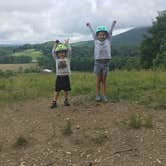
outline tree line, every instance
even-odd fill
[[[110,63],[110,69],[112,70],[119,69],[130,70],[134,69],[138,70],[143,69],[161,69],[166,70],[166,11],[161,11],[153,22],[152,26],[148,30],[143,39],[140,45],[130,45],[128,44],[112,46],[111,55],[112,53],[112,59]],[[27,49],[33,49],[42,52],[43,56],[39,57],[37,60],[39,65],[43,68],[47,68],[55,70],[55,63],[52,57],[51,52],[54,42],[55,41],[51,41],[41,44],[26,44],[22,46],[4,47],[0,47],[0,63],[28,63],[32,61],[32,58],[28,56],[12,56],[13,53],[23,51]],[[92,71],[94,62],[93,57],[93,50],[94,48],[93,41],[86,41],[88,42],[83,42],[72,44],[72,55],[71,66],[72,70],[85,71]]]

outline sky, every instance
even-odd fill
[[[151,0],[147,1],[143,0],[79,0],[0,0],[0,44],[40,43],[48,41],[54,41],[58,39],[62,42],[66,39],[69,38],[71,42],[75,42],[89,40],[92,38],[89,30],[86,26],[86,22],[90,22],[94,29],[99,25],[104,25],[110,28],[113,20],[117,20],[117,23],[113,33],[115,35],[135,27],[151,26],[153,21],[158,14],[157,12],[161,11],[166,9],[166,0]]]

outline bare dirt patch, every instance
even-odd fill
[[[95,103],[73,102],[74,104],[69,107],[65,107],[61,104],[54,110],[49,109],[50,104],[49,100],[41,99],[42,100],[30,101],[19,104],[12,105],[0,109],[0,165],[3,166],[158,166],[162,166],[166,165],[166,110],[154,110],[145,108],[141,106],[125,103],[109,103],[105,104]],[[139,129],[133,129],[126,124],[127,120],[133,113],[137,113],[142,116],[148,116],[152,117],[153,124],[153,128],[148,128],[142,127]],[[70,130],[69,134],[64,134],[64,130]]]

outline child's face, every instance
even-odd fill
[[[66,56],[66,51],[59,51],[57,54],[58,58],[64,59]]]
[[[104,41],[105,40],[107,36],[106,33],[107,32],[100,31],[102,32],[98,32],[97,38],[99,39],[97,40]]]

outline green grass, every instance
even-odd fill
[[[142,127],[149,128],[153,128],[153,126],[152,117],[146,116],[142,116],[138,114],[134,113],[136,114],[134,114],[131,116],[129,118],[128,123],[127,121],[128,126],[132,127],[130,128],[138,129]]]
[[[28,56],[32,57],[32,61],[36,61],[38,57],[42,56],[42,53],[39,51],[37,51],[33,49],[29,49],[19,52],[17,52],[12,55],[17,56],[24,56],[22,55],[27,56]]]
[[[16,141],[14,145],[16,147],[23,147],[27,145],[28,143],[27,139],[25,137],[21,136],[19,136]]]
[[[63,135],[67,135],[65,136],[70,135],[73,133],[71,125],[71,121],[70,120],[66,120],[65,127],[64,125],[63,131]]]
[[[165,108],[166,106],[166,72],[142,71],[129,71],[131,72],[123,71],[114,71],[109,74],[107,81],[107,95],[111,101],[116,102],[123,100],[130,102],[138,103],[145,105],[149,107],[158,108],[156,107]],[[0,78],[0,104],[27,100],[28,99],[35,99],[41,97],[47,98],[52,97],[54,86],[55,74],[43,74],[40,73],[36,74],[21,74],[8,78]],[[95,76],[93,73],[73,72],[71,76],[71,88],[72,86],[71,96],[87,96],[91,99],[93,99],[95,95]]]
[[[133,128],[138,129],[142,126],[142,121],[141,116],[137,114],[133,114],[129,119],[128,125]]]
[[[97,128],[93,131],[92,132],[90,136],[89,134],[89,139],[95,144],[100,145],[104,143],[108,140],[108,137],[105,129],[101,128]]]

